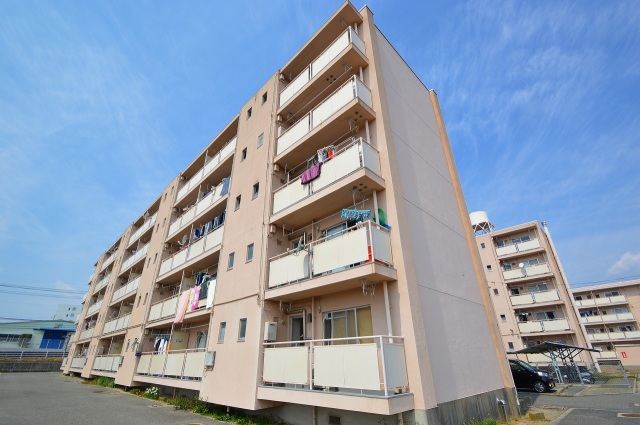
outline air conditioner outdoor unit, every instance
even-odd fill
[[[266,342],[271,341],[275,341],[277,338],[277,322],[265,322],[264,329],[264,341]]]
[[[277,173],[280,172],[281,168],[280,168],[279,164],[274,164],[273,169],[273,171]]]
[[[269,233],[273,235],[274,234],[276,233],[277,229],[276,225],[272,224],[270,224],[269,227]]]

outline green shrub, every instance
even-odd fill
[[[93,382],[98,385],[109,388],[113,388],[115,387],[115,383],[113,378],[103,377],[97,377]]]
[[[158,400],[160,397],[160,392],[158,388],[156,387],[148,387],[144,392],[144,397],[151,399]]]
[[[466,424],[467,425],[498,425],[498,422],[494,419],[490,418],[486,418],[484,419],[479,421],[474,419]]]

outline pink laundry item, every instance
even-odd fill
[[[193,311],[197,309],[199,305],[200,286],[196,286],[191,290],[192,292],[190,301],[190,305],[191,307],[190,311]]]
[[[190,291],[186,291],[182,292],[179,299],[175,318],[173,323],[181,323],[183,322],[189,300]]]

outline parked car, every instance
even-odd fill
[[[531,389],[539,393],[550,391],[555,385],[553,378],[546,372],[541,371],[533,367],[527,363],[521,360],[509,359],[510,366],[515,385],[517,389]]]

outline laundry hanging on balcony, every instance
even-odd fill
[[[320,176],[321,172],[322,162],[317,162],[312,165],[308,166],[307,170],[302,173],[301,178],[301,182],[303,185],[307,184],[316,179]]]
[[[371,210],[360,210],[355,208],[353,209],[343,209],[341,213],[341,217],[349,221],[353,221],[358,222],[370,218],[371,214]]]
[[[335,149],[335,148],[332,144],[328,146],[318,150],[317,153],[317,158],[320,163],[328,161],[332,159],[334,155]]]
[[[191,291],[187,290],[182,292],[179,299],[177,307],[176,315],[174,321],[175,324],[181,323],[183,322],[187,307],[190,297],[190,292]]]

